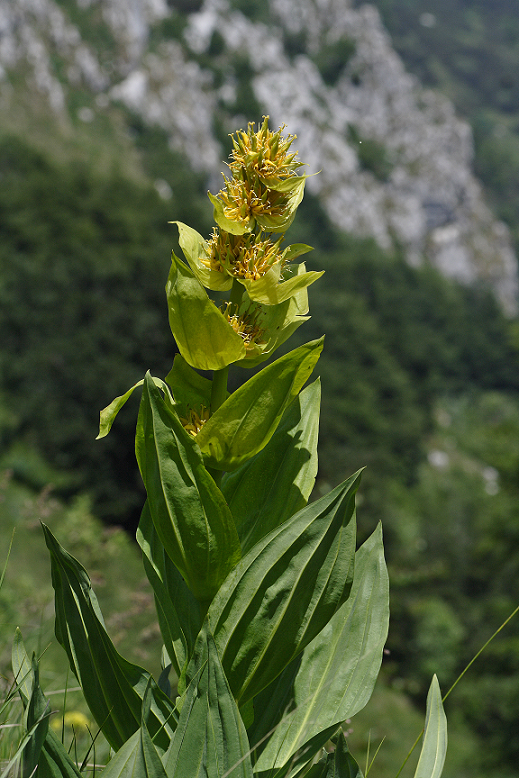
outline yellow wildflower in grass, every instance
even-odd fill
[[[214,228],[212,235],[204,248],[206,256],[200,258],[201,263],[210,270],[225,272],[237,278],[253,280],[258,280],[272,267],[277,264],[284,265],[284,253],[280,251],[281,238],[274,242],[268,238],[264,239],[260,235],[248,234],[241,236],[236,236]]]

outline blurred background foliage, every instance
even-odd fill
[[[5,560],[12,527],[18,528],[0,600],[0,670],[6,674],[13,630],[19,624],[30,647],[39,652],[52,642],[42,664],[43,679],[55,689],[63,688],[63,657],[52,639],[52,598],[48,562],[38,523],[42,518],[90,572],[112,635],[122,654],[156,672],[160,642],[135,545],[118,525],[133,531],[144,499],[132,448],[138,400],[127,404],[108,438],[96,443],[98,411],[150,370],[164,377],[175,351],[167,322],[164,288],[176,229],[167,222],[178,218],[207,235],[213,218],[203,182],[169,146],[165,133],[114,107],[111,126],[84,125],[67,138],[41,116],[31,132],[22,133],[12,120],[0,133],[0,561]],[[318,369],[324,384],[317,493],[325,491],[365,464],[359,504],[360,539],[382,519],[392,585],[392,621],[381,686],[370,706],[351,723],[352,750],[357,754],[387,738],[372,770],[382,778],[393,775],[421,727],[424,697],[432,672],[438,673],[443,691],[519,602],[519,319],[506,319],[488,289],[456,285],[429,267],[410,268],[397,252],[389,256],[370,240],[358,240],[334,230],[314,197],[306,196],[288,236],[292,242],[303,241],[316,247],[308,259],[309,268],[327,270],[322,280],[310,289],[311,318],[289,345],[326,334],[325,349]],[[519,17],[513,3],[438,0],[433,9],[425,0],[375,0],[401,54],[425,83],[444,90],[473,125],[476,143],[475,164],[497,212],[507,222],[519,246]],[[519,761],[519,620],[515,621],[489,647],[446,703],[451,735],[445,778],[513,778]],[[332,49],[319,54],[329,83],[351,52]],[[388,163],[380,149],[369,147],[362,162],[383,178]],[[259,19],[263,3],[249,4]],[[242,101],[252,99],[244,85]],[[298,40],[289,42],[297,55]]]

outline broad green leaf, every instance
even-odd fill
[[[389,585],[383,550],[381,525],[356,552],[355,574],[350,596],[315,639],[306,647],[299,667],[289,668],[254,701],[258,712],[252,729],[249,733],[252,744],[260,741],[267,732],[276,727],[275,731],[260,755],[256,767],[259,771],[281,766],[287,763],[299,749],[310,750],[310,757],[318,751],[341,722],[352,717],[367,704],[372,692],[380,669],[384,645],[387,637],[389,617]]]
[[[319,378],[300,393],[288,408],[270,441],[261,451],[232,473],[224,475],[221,487],[235,521],[244,553],[269,532],[280,525],[307,503],[313,488],[317,471],[317,447],[320,401],[320,383]]]
[[[324,497],[307,506],[256,544],[242,559],[226,580],[209,608],[208,618],[229,684],[235,697],[242,705],[271,683],[323,628],[350,593],[353,574],[355,546],[355,495],[361,475],[357,473]]]
[[[141,712],[141,726],[122,747],[102,772],[103,778],[167,778],[161,758],[150,736],[147,724],[149,718],[152,699],[152,690],[149,682],[143,697]]]
[[[191,778],[249,778],[253,776],[246,731],[228,683],[212,636],[205,625],[199,636],[190,668],[189,674],[192,680],[185,693],[176,734],[164,759],[167,775]]]
[[[324,273],[324,271],[310,271],[297,274],[285,281],[280,283],[272,268],[258,280],[240,279],[240,283],[244,285],[249,296],[254,301],[266,305],[273,305],[280,304],[294,295],[302,289],[306,288],[320,278]]]
[[[254,220],[252,219],[246,224],[241,222],[229,219],[225,216],[222,202],[215,196],[208,192],[208,196],[214,207],[213,217],[220,229],[234,235],[242,235],[251,231],[254,226]]]
[[[98,604],[88,576],[81,564],[63,549],[46,526],[42,524],[51,559],[52,583],[55,591],[56,637],[67,653],[71,669],[81,685],[85,699],[95,720],[110,744],[115,750],[119,749],[140,726],[142,699],[148,684],[151,683],[153,702],[149,722],[149,726],[159,745],[166,749],[175,726],[175,713],[171,702],[160,690],[147,671],[129,662],[119,655],[108,636]]]
[[[145,379],[142,379],[135,384],[124,394],[115,398],[109,405],[100,412],[100,424],[99,433],[96,439],[100,439],[106,436],[110,431],[114,421],[118,413],[133,393],[134,390],[143,385]],[[173,404],[173,399],[170,395],[168,386],[160,378],[153,378],[154,383],[163,390],[170,398]]]
[[[196,598],[203,602],[210,601],[241,555],[239,540],[232,516],[223,496],[205,467],[195,438],[185,431],[176,413],[167,406],[148,373],[143,390],[137,425],[136,442],[137,460],[148,495],[148,504],[155,529],[168,555],[178,569]]]
[[[143,560],[146,574],[154,592],[159,623],[166,650],[176,672],[179,677],[186,667],[193,650],[196,638],[202,625],[202,619],[199,603],[185,583],[178,570],[164,550],[164,546],[160,541],[152,521],[148,504],[146,501],[137,531],[137,540],[143,552]]]
[[[189,410],[192,409],[199,411],[202,406],[206,408],[210,408],[212,382],[195,371],[185,360],[180,354],[177,354],[174,359],[173,365],[165,380],[168,385],[172,390],[175,402],[175,408],[180,417],[187,416]]]
[[[297,395],[310,375],[320,355],[323,344],[323,338],[303,345],[264,368],[232,394],[208,420],[198,434],[196,440],[202,451],[206,465],[218,469],[230,471],[234,470],[261,450],[269,441],[276,429],[286,408]]]
[[[427,698],[425,727],[421,752],[414,778],[440,778],[443,770],[447,748],[447,722],[443,707],[441,692],[436,675],[434,674]]]
[[[204,254],[204,248],[207,244],[203,237],[195,230],[179,221],[170,222],[176,224],[179,230],[179,243],[186,259],[191,269],[201,284],[206,287],[214,291],[225,291],[230,289],[232,285],[232,277],[225,273],[212,270],[201,263],[200,259]]]
[[[240,335],[236,333],[220,311],[209,297],[192,271],[173,254],[171,268],[166,287],[170,326],[180,352],[185,359],[192,367],[203,370],[219,370],[245,356],[245,348],[243,340]]]

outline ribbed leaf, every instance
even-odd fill
[[[103,778],[167,778],[161,758],[150,736],[147,724],[150,712],[152,690],[149,683],[143,697],[141,717],[141,726],[123,746],[111,760],[102,772]]]
[[[136,434],[136,452],[140,470],[148,495],[148,504],[155,529],[168,555],[177,567],[194,595],[201,601],[210,601],[241,555],[238,535],[229,509],[221,492],[205,468],[199,448],[194,438],[185,431],[176,413],[167,406],[148,373],[143,389]]]
[[[209,608],[208,617],[225,672],[234,695],[241,705],[256,695],[280,674],[283,670],[325,626],[338,608],[348,597],[353,576],[355,540],[355,518],[354,497],[360,478],[358,473],[326,496],[304,508],[254,546],[244,557],[226,580]]]
[[[265,448],[232,473],[226,474],[222,482],[222,490],[234,518],[240,538],[243,552],[247,551],[266,534],[280,525],[307,503],[313,488],[317,471],[317,447],[320,401],[320,383],[319,379],[300,393],[286,411],[275,433]]]
[[[189,674],[192,680],[184,696],[178,727],[170,748],[164,759],[167,775],[182,778],[248,778],[253,778],[247,735],[224,672],[212,637],[205,626],[200,634],[190,666]]]
[[[146,501],[137,532],[137,540],[143,552],[143,560],[146,574],[154,592],[160,628],[168,655],[178,676],[185,670],[188,660],[192,653],[197,635],[202,625],[200,605],[185,583],[178,570],[165,552],[164,547],[158,537],[151,518],[148,504]]]
[[[355,574],[350,596],[315,639],[306,647],[299,667],[289,667],[280,678],[255,699],[256,720],[249,734],[252,745],[261,741],[264,735],[275,727],[275,731],[260,755],[255,768],[259,771],[282,766],[300,749],[311,757],[319,750],[342,721],[353,716],[366,705],[372,693],[381,665],[383,649],[387,637],[389,616],[389,596],[388,577],[384,558],[381,525],[356,553]]]
[[[208,296],[201,284],[192,271],[173,252],[171,268],[166,287],[170,326],[180,352],[192,367],[204,370],[219,370],[245,356],[245,345],[240,335],[236,333],[220,311]]]
[[[414,778],[440,778],[443,770],[447,748],[447,720],[444,712],[440,688],[435,674],[432,680],[427,699],[425,727],[421,752]]]
[[[166,749],[176,722],[172,704],[153,681],[149,673],[121,657],[114,647],[106,631],[101,613],[87,573],[80,563],[63,549],[46,526],[43,525],[46,543],[51,555],[52,583],[55,591],[56,637],[67,653],[71,668],[82,687],[86,701],[95,720],[110,744],[115,750],[119,749],[140,726],[142,699],[149,682],[151,686],[153,701],[149,722],[149,726],[159,745]]]
[[[228,471],[234,470],[261,450],[271,438],[277,427],[285,410],[307,381],[320,355],[323,344],[323,338],[301,346],[266,367],[250,379],[231,395],[209,419],[198,434],[196,440],[202,451],[207,466]]]

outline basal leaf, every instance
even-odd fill
[[[447,722],[443,707],[441,692],[436,675],[434,674],[427,697],[426,718],[421,752],[414,778],[440,778],[443,770],[447,748]]]
[[[229,684],[235,697],[242,705],[271,683],[323,628],[349,595],[353,576],[355,537],[355,517],[354,496],[361,476],[357,473],[326,496],[307,506],[256,544],[242,559],[226,580],[209,608],[208,618]]]
[[[147,576],[154,592],[160,628],[168,655],[178,677],[186,668],[188,660],[192,653],[196,638],[202,625],[202,618],[199,603],[185,583],[178,570],[165,551],[155,529],[148,506],[146,501],[137,531],[137,540],[143,552],[143,561]]]
[[[313,488],[317,471],[317,447],[320,401],[320,381],[317,380],[301,392],[287,409],[277,429],[267,445],[261,451],[235,471],[224,476],[222,483],[222,490],[234,518],[240,538],[243,552],[249,550],[256,542],[285,521],[307,503]]]
[[[204,602],[210,601],[227,575],[241,556],[239,540],[231,513],[221,492],[205,468],[199,448],[194,438],[185,431],[176,413],[167,406],[148,373],[144,385],[137,426],[136,443],[137,460],[148,495],[148,504],[155,529],[168,555],[178,569],[196,598]]]
[[[381,665],[383,649],[387,636],[389,617],[389,594],[388,577],[384,558],[381,525],[356,553],[355,574],[350,596],[324,628],[305,649],[299,667],[289,668],[255,700],[256,715],[253,728],[249,733],[252,744],[260,741],[266,733],[275,728],[275,732],[264,747],[256,766],[258,771],[281,767],[288,762],[299,749],[312,756],[319,750],[342,721],[353,716],[366,705],[372,693]]]
[[[192,680],[185,693],[176,734],[164,759],[167,775],[191,778],[249,778],[253,776],[246,731],[228,683],[212,636],[205,625],[200,634],[190,666],[189,674]]]
[[[241,336],[234,331],[221,312],[211,300],[192,271],[173,254],[171,268],[166,287],[170,326],[180,352],[185,359],[192,367],[203,370],[219,370],[245,356],[245,347]]]
[[[166,749],[176,723],[173,705],[153,681],[149,673],[136,665],[132,664],[119,655],[108,636],[98,604],[87,573],[80,563],[63,549],[46,526],[42,524],[47,546],[51,555],[52,583],[55,591],[56,637],[67,653],[70,665],[83,690],[83,694],[93,716],[109,743],[115,750],[119,749],[140,726],[142,700],[147,686],[151,684],[153,701],[149,722],[149,726],[159,745]]]
[[[202,451],[206,465],[218,469],[230,471],[234,470],[261,450],[271,438],[277,427],[285,410],[307,381],[320,355],[324,343],[321,339],[303,345],[269,365],[254,376],[231,395],[209,419],[198,434],[196,440]]]

